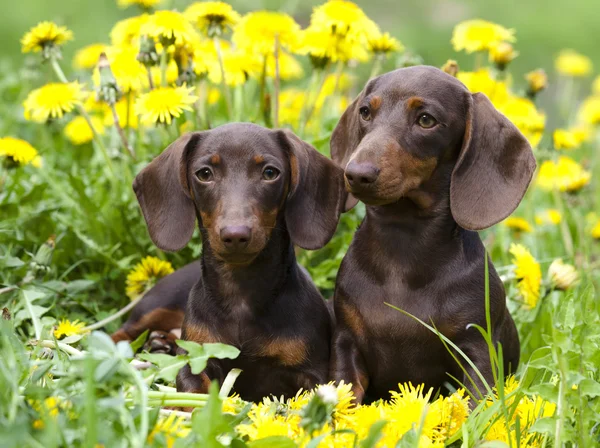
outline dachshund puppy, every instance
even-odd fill
[[[326,157],[288,131],[274,131],[250,124],[235,123],[222,126],[210,131],[188,133],[172,144],[136,176],[134,188],[153,241],[160,249],[175,251],[184,247],[192,237],[196,218],[199,224],[203,245],[199,276],[189,295],[182,331],[183,339],[200,343],[220,342],[235,346],[242,351],[236,360],[210,360],[206,370],[194,375],[188,365],[179,372],[176,385],[179,391],[206,393],[211,380],[222,382],[230,369],[239,367],[243,371],[233,388],[245,400],[258,401],[269,394],[291,397],[301,388],[309,388],[328,380],[331,332],[331,321],[325,302],[307,274],[296,262],[293,244],[308,249],[320,248],[328,242],[334,233],[346,199],[342,170]]]
[[[401,382],[425,383],[426,387],[441,388],[455,378],[474,392],[486,390],[477,374],[461,356],[455,353],[466,369],[465,375],[436,334],[410,317],[392,309],[383,302],[389,303],[434,326],[468,356],[490,385],[493,381],[488,347],[481,334],[469,324],[477,324],[486,329],[485,296],[485,249],[476,231],[489,227],[507,217],[519,204],[532,177],[536,164],[530,145],[513,124],[496,110],[484,94],[471,94],[460,81],[433,67],[419,66],[395,70],[371,80],[342,116],[332,136],[331,149],[333,160],[344,168],[349,207],[361,199],[366,205],[366,216],[356,233],[339,271],[334,297],[336,324],[332,346],[331,376],[352,383],[358,400],[384,397]],[[515,325],[506,307],[504,287],[489,261],[489,291],[492,337],[495,344],[502,344],[505,371],[515,370],[519,361],[519,340]]]

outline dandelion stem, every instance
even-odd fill
[[[574,250],[572,237],[570,232],[566,218],[564,203],[559,191],[557,189],[553,189],[553,195],[554,201],[556,206],[559,210],[564,219],[561,220],[560,225],[561,234],[565,250],[571,259],[574,255]]]
[[[151,69],[151,67],[150,66],[146,66],[147,73],[148,77],[149,87],[150,90],[153,90],[155,86],[154,85]]]
[[[217,55],[221,73],[221,81],[223,92],[224,97],[225,95],[225,100],[228,114],[228,118],[231,119],[232,115],[232,103],[229,90],[226,81],[226,75],[222,51],[219,37],[215,36],[213,39],[214,44]]]
[[[119,118],[117,113],[115,104],[111,102],[110,107],[113,117],[115,127],[118,133],[125,148],[128,152],[134,161],[136,160],[136,156],[134,150],[130,145],[123,129],[120,124]]]
[[[379,73],[381,69],[382,61],[383,57],[380,55],[376,55],[375,58],[371,72],[369,76],[369,79],[376,77]]]
[[[103,327],[107,324],[115,320],[129,311],[135,307],[144,296],[145,295],[140,295],[124,307],[115,313],[111,315],[100,321],[90,325],[83,328],[82,331],[91,331],[99,329]]]
[[[302,135],[312,116],[316,109],[319,98],[326,81],[327,77],[325,74],[325,69],[319,70],[321,77],[321,81],[320,79],[319,85],[314,95],[314,101],[310,97],[309,100],[310,105],[308,111],[302,123],[300,130],[300,134]]]
[[[279,54],[280,50],[279,39],[279,35],[275,34],[274,56],[275,62],[275,68],[274,91],[274,127],[277,128],[279,127],[279,103],[280,81],[280,77]]]
[[[94,139],[100,148],[109,170],[114,178],[116,178],[116,175],[106,148],[103,141],[93,125],[90,117],[85,109],[82,105],[77,105],[78,110],[80,114],[86,121],[92,132]],[[51,65],[55,73],[60,81],[66,84],[69,82],[61,68],[56,57],[51,57],[50,60]]]
[[[59,349],[72,356],[81,356],[85,353],[76,349],[67,344],[50,340],[36,340],[34,341],[30,341],[30,344],[52,349]]]
[[[161,54],[160,62],[161,80],[161,86],[166,87],[167,85],[167,67],[168,59],[167,46],[164,46],[163,50]]]

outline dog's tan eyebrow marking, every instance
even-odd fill
[[[422,106],[424,103],[423,99],[419,97],[412,97],[408,99],[406,104],[408,109],[415,109]]]
[[[369,103],[371,107],[374,111],[378,109],[379,109],[382,103],[382,98],[379,96],[373,96],[369,101]]]
[[[212,154],[210,161],[213,165],[217,165],[220,164],[221,160],[220,156],[218,154],[214,154],[213,156]]]
[[[260,155],[255,155],[253,158],[256,164],[260,164],[264,162],[264,157]]]

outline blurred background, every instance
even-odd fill
[[[454,57],[460,63],[472,64],[472,57],[454,52],[450,44],[450,38],[454,25],[463,19],[480,18],[496,22],[506,27],[516,29],[517,42],[515,46],[520,55],[512,64],[511,70],[518,76],[534,68],[541,67],[552,73],[553,58],[562,48],[572,48],[592,58],[596,70],[600,65],[600,50],[598,46],[600,35],[600,0],[354,0],[385,31],[389,32],[400,40],[408,50],[422,56],[426,64],[441,66],[449,57]],[[116,20],[135,15],[140,12],[136,8],[120,9],[114,0],[21,0],[17,2],[2,0],[3,6],[0,16],[0,40],[2,44],[2,58],[10,57],[14,61],[22,60],[19,39],[32,26],[42,20],[52,20],[66,26],[74,32],[75,40],[64,47],[65,60],[70,60],[73,53],[82,46],[108,38],[108,33]],[[322,0],[233,0],[229,1],[240,13],[260,9],[278,10],[292,14],[302,26],[307,26],[313,5],[322,4]],[[163,0],[162,6],[183,10],[192,0]]]

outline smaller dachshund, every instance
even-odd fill
[[[323,247],[333,236],[346,199],[342,169],[289,131],[267,129],[251,124],[233,123],[209,131],[186,134],[176,141],[139,173],[134,182],[134,188],[153,242],[163,250],[176,251],[184,247],[192,236],[197,218],[203,243],[199,276],[189,295],[182,330],[182,339],[199,343],[219,342],[236,346],[241,352],[236,360],[210,360],[205,371],[193,375],[189,367],[184,367],[177,376],[177,390],[187,392],[206,393],[212,380],[222,381],[230,369],[239,367],[243,371],[233,387],[245,401],[258,401],[269,395],[292,397],[301,387],[307,389],[328,380],[331,331],[331,317],[323,299],[308,275],[296,262],[294,244],[306,249]]]
[[[358,199],[366,203],[366,216],[356,233],[338,273],[334,297],[336,324],[333,341],[331,374],[336,379],[352,383],[358,400],[384,397],[401,382],[423,383],[438,390],[456,378],[476,395],[486,389],[476,372],[456,353],[466,370],[465,375],[437,335],[409,317],[389,308],[387,302],[433,325],[468,356],[489,384],[494,385],[487,343],[472,323],[486,328],[485,289],[485,249],[475,230],[487,228],[507,217],[519,204],[533,175],[536,163],[529,143],[511,122],[496,110],[485,95],[471,93],[456,79],[433,67],[418,66],[396,70],[372,79],[344,113],[332,135],[331,148],[333,160],[344,168],[350,207]],[[515,325],[507,309],[503,285],[492,264],[488,262],[492,342],[502,344],[505,371],[516,370],[519,359],[519,340]]]

